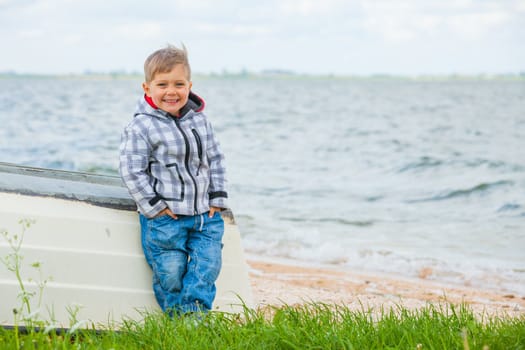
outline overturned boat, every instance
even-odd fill
[[[73,321],[84,320],[91,325],[100,326],[117,323],[124,318],[140,320],[144,312],[159,310],[152,289],[152,273],[143,256],[140,239],[140,230],[136,206],[123,186],[119,177],[21,166],[0,162],[0,232],[4,233],[0,240],[0,258],[5,259],[14,253],[12,244],[23,237],[18,255],[23,258],[19,270],[20,278],[4,264],[0,264],[0,324],[5,326],[12,325],[16,316],[12,311],[21,306],[24,298],[30,301],[32,312],[38,311],[38,319],[47,321],[62,327],[70,327]],[[223,241],[223,267],[217,282],[217,294],[214,304],[214,310],[229,312],[240,312],[244,306],[252,307],[252,299],[247,267],[241,244],[240,235],[231,211],[224,211],[225,231]],[[27,290],[25,295],[21,294],[21,282]],[[30,221],[29,227],[23,226]]]

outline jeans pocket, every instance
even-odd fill
[[[166,214],[161,214],[163,215],[159,215],[152,218],[149,220],[158,220],[170,215]]]
[[[163,215],[158,217],[149,219],[148,221],[149,233],[147,237],[148,243],[154,247],[165,249],[173,249],[174,244],[180,235],[180,229],[178,221],[174,219],[168,215]]]

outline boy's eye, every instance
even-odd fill
[[[185,86],[185,84],[181,82],[179,83],[178,83],[175,85],[181,87]]]
[[[168,85],[165,83],[159,83],[156,85],[162,87]]]

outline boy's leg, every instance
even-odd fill
[[[190,233],[187,245],[188,251],[190,258],[188,263],[188,267],[183,279],[183,288],[181,292],[181,301],[180,306],[181,312],[206,311],[211,310],[213,302],[215,298],[216,290],[215,283],[218,277],[222,263],[222,239],[224,232],[224,221],[218,212],[210,219],[207,213],[200,215],[194,216],[194,228]]]
[[[188,253],[186,249],[186,242],[188,238],[188,218],[180,217],[177,221],[168,216],[164,216],[152,219],[147,219],[141,215],[141,223],[143,234],[143,247],[147,262],[153,268],[153,288],[158,302],[163,311],[168,311],[180,303],[180,292],[182,288],[182,278],[185,273],[188,260]]]
[[[148,220],[146,217],[141,214],[139,214],[141,229],[141,241],[144,254],[147,262],[149,266],[153,269],[153,260],[151,252],[147,243],[146,242],[146,238],[149,233]],[[158,303],[160,307],[164,310],[165,306],[165,301],[166,297],[160,285],[159,280],[155,274],[153,274],[153,288],[154,294]]]

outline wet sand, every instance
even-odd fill
[[[487,315],[525,317],[525,296],[506,293],[493,290],[481,290],[465,286],[447,285],[426,279],[426,275],[422,273],[419,278],[409,278],[387,274],[372,273],[327,267],[304,266],[249,257],[248,262],[255,307],[302,304],[314,302],[343,305],[355,310],[380,310],[386,308],[402,306],[411,309],[418,309],[430,303],[437,305],[450,303],[456,305],[465,303],[478,315],[489,314]]]

